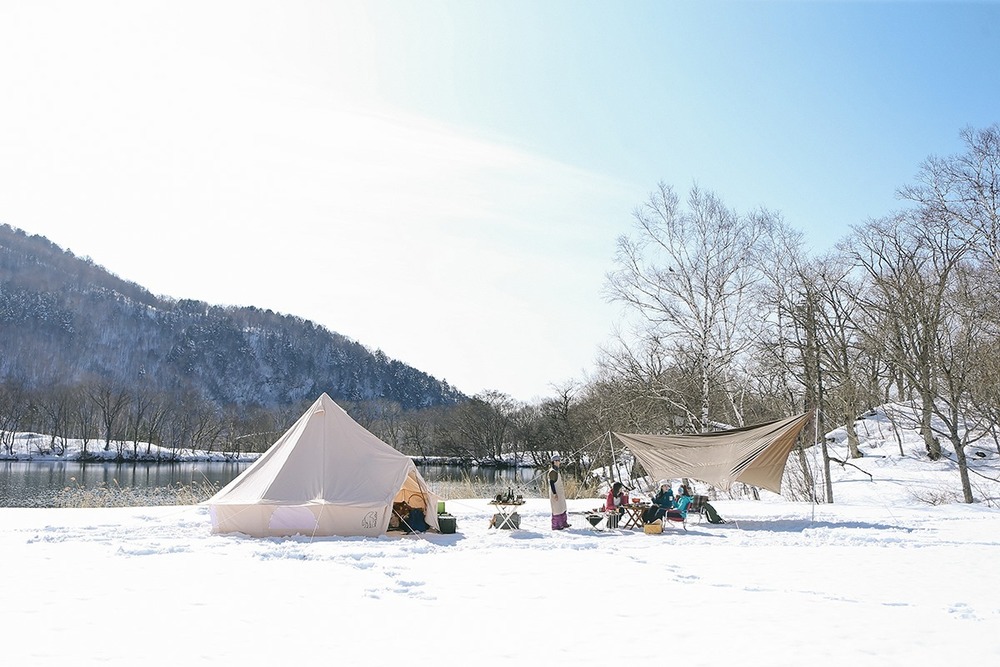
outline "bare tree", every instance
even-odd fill
[[[378,416],[374,426],[373,432],[385,442],[398,449],[402,440],[402,430],[403,410],[398,402],[381,399],[373,402],[378,412]]]
[[[873,389],[870,382],[874,378],[864,373],[865,366],[872,367],[864,332],[869,329],[865,310],[858,305],[864,293],[864,286],[851,275],[850,267],[831,256],[817,266],[814,296],[816,304],[813,314],[817,328],[819,343],[816,348],[822,380],[819,385],[825,393],[828,407],[845,426],[850,458],[861,457],[855,423],[859,414],[871,406]]]
[[[941,457],[940,445],[932,432],[931,421],[938,390],[935,363],[944,310],[944,302],[955,272],[970,248],[969,238],[957,232],[953,225],[912,212],[872,221],[854,230],[853,242],[848,247],[856,263],[867,272],[873,288],[860,303],[878,321],[878,328],[869,332],[872,343],[881,347],[890,361],[903,375],[920,400],[920,426],[928,456],[934,461]]]
[[[607,294],[611,300],[625,303],[642,316],[649,329],[648,342],[662,342],[672,362],[695,373],[700,385],[699,419],[702,431],[709,428],[713,382],[732,398],[731,373],[735,359],[747,349],[752,339],[753,323],[760,318],[751,297],[751,288],[761,278],[756,263],[762,235],[774,222],[773,214],[762,210],[743,216],[727,208],[716,195],[693,187],[683,208],[673,190],[662,182],[646,203],[635,210],[636,235],[619,237],[615,271],[608,275]],[[744,423],[735,400],[728,401],[736,423]]]
[[[66,386],[60,386],[50,389],[38,402],[39,410],[44,420],[45,425],[44,429],[49,436],[50,441],[49,448],[53,454],[62,455],[65,451],[73,420],[73,410],[74,392]]]
[[[220,444],[226,425],[224,418],[219,409],[212,406],[201,406],[192,414],[190,448],[209,452],[214,451],[216,446]]]
[[[973,384],[971,395],[974,411],[984,416],[995,449],[1000,455],[1000,383],[996,382],[1000,374],[1000,360],[995,352],[1000,346],[1000,335],[994,331],[981,339],[977,347],[975,360],[972,366],[973,371],[971,380]]]
[[[762,306],[772,314],[762,323],[762,334],[758,342],[758,356],[777,368],[771,375],[782,378],[789,408],[813,410],[815,422],[809,432],[815,432],[822,451],[826,502],[834,502],[830,472],[830,459],[825,437],[824,419],[828,413],[839,421],[842,416],[848,432],[848,443],[852,456],[860,456],[857,435],[853,429],[859,406],[855,377],[856,330],[852,323],[855,302],[852,290],[847,289],[849,268],[834,254],[814,259],[805,254],[801,233],[776,224],[767,242],[769,261],[762,262],[762,269],[767,278],[767,289],[761,291]],[[799,466],[811,483],[811,475],[804,450],[799,448]]]
[[[121,439],[119,431],[119,422],[130,400],[129,392],[124,388],[109,380],[96,380],[89,384],[87,391],[89,397],[97,405],[104,433],[104,451],[109,451],[112,439]]]
[[[424,457],[428,456],[433,450],[435,441],[436,427],[434,418],[429,410],[404,414],[400,424],[401,442],[404,451],[413,455]]]
[[[0,448],[8,455],[12,456],[14,453],[13,448],[14,436],[28,408],[28,399],[27,392],[19,383],[8,382],[0,385]]]
[[[85,459],[88,454],[89,443],[94,439],[99,431],[97,406],[84,389],[77,385],[74,391],[73,415],[74,425],[77,437],[82,441],[81,452]]]
[[[148,414],[152,411],[154,400],[152,392],[139,384],[134,388],[134,399],[130,401],[129,409],[125,415],[128,438],[132,445],[132,455],[135,459],[138,455],[139,443],[144,437],[149,438],[146,429]]]
[[[947,157],[929,157],[922,165],[915,184],[901,188],[898,193],[900,197],[917,203],[927,218],[947,222],[960,229],[958,233],[972,240],[971,250],[976,257],[991,266],[994,276],[1000,276],[1000,123],[978,131],[968,126],[959,133],[965,145],[965,152]]]
[[[532,438],[531,449],[539,452],[559,452],[563,457],[563,468],[577,470],[581,468],[583,463],[582,453],[588,439],[583,415],[579,407],[580,384],[573,382],[567,382],[555,387],[556,394],[532,410],[525,409],[520,412],[519,426],[521,431],[532,430]],[[536,456],[536,464],[548,464],[547,456]]]
[[[702,394],[702,385],[695,374],[688,372],[675,360],[668,347],[666,336],[651,328],[637,330],[629,339],[622,335],[618,335],[616,343],[603,349],[598,362],[602,373],[613,380],[601,385],[603,391],[613,390],[615,394],[625,393],[621,400],[632,402],[653,401],[662,405],[663,414],[680,414],[689,431],[696,432],[702,430],[700,411]]]
[[[152,445],[162,445],[162,434],[165,420],[170,413],[169,406],[163,395],[159,395],[149,397],[142,429],[146,443],[146,456],[150,455]]]
[[[458,435],[467,446],[475,458],[482,461],[501,462],[511,435],[512,419],[518,404],[509,396],[497,391],[489,390],[476,395],[473,399],[459,407],[456,414]]]
[[[938,332],[935,349],[939,391],[934,406],[934,412],[943,428],[934,430],[949,439],[956,456],[964,500],[968,503],[974,502],[965,447],[988,434],[988,413],[977,410],[973,394],[977,387],[977,367],[986,356],[995,354],[995,337],[990,336],[990,329],[979,294],[978,271],[958,270],[943,306],[942,325]]]

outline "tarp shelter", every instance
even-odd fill
[[[726,490],[736,481],[779,493],[786,461],[799,433],[809,421],[811,412],[792,417],[742,428],[707,433],[680,435],[614,434],[635,456],[653,479],[689,477]]]
[[[379,536],[387,531],[395,501],[424,509],[428,525],[437,529],[437,496],[431,492],[410,458],[399,452],[365,429],[324,393],[258,460],[206,502],[210,509],[214,533],[238,532],[257,537],[301,535],[312,536]]]

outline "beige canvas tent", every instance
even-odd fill
[[[410,506],[424,508],[427,522],[433,528],[437,528],[437,496],[430,491],[411,459],[382,441],[356,422],[325,393],[258,460],[206,502],[210,509],[214,533],[238,532],[257,537],[301,535],[314,536],[379,536],[387,530],[394,502],[407,502]]]
[[[727,490],[735,481],[780,493],[781,481],[788,455],[799,433],[809,421],[811,413],[805,413],[794,417],[741,428],[702,434],[678,435],[614,434],[633,454],[653,479],[687,477],[702,481]]]

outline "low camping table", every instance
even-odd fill
[[[643,525],[643,514],[650,504],[641,502],[639,503],[632,503],[620,506],[625,510],[620,527],[626,529],[642,529]]]
[[[489,504],[495,506],[499,517],[499,521],[492,521],[490,527],[493,528],[513,529],[519,527],[519,523],[516,525],[511,516],[516,512],[516,508],[526,503],[524,500],[514,500],[504,501],[492,500]]]

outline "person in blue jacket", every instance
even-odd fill
[[[687,512],[688,507],[694,499],[688,487],[682,484],[678,490],[676,499],[674,501],[673,506],[667,513],[667,518],[681,521],[686,520]]]

